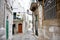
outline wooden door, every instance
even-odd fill
[[[18,33],[22,33],[22,24],[18,24]]]

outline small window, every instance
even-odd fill
[[[57,18],[56,11],[56,0],[47,0],[46,2],[45,0],[44,6],[45,4],[44,9],[44,18],[45,20],[52,19],[56,19]]]
[[[8,15],[7,18],[8,20]]]
[[[16,12],[13,13],[13,18],[16,19]]]

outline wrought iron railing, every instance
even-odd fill
[[[44,19],[55,19],[56,17],[56,0],[46,0],[44,4]]]

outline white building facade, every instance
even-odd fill
[[[5,3],[5,27],[6,27],[6,40],[12,40],[12,24],[13,24],[13,14],[12,14],[12,0],[9,1],[8,0],[6,0],[6,3]],[[9,23],[7,24],[7,23]],[[7,25],[9,25],[7,26]],[[8,31],[7,31],[8,30]]]
[[[3,40],[7,39],[6,40],[10,39],[11,40],[12,34],[12,26],[13,22],[11,21],[13,21],[12,17],[13,19],[12,10],[12,0],[8,1],[9,0],[0,0],[0,6],[1,10],[0,8],[0,13],[1,15],[0,16],[1,20],[0,18],[0,23],[1,25],[0,26],[5,28],[5,32],[6,30],[4,37],[5,35],[5,39]]]

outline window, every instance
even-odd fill
[[[54,0],[46,0],[44,4],[44,17],[45,21],[47,19],[55,19],[56,17],[56,1]]]
[[[7,18],[8,20],[8,15]]]
[[[13,18],[16,19],[16,12],[13,13]]]

